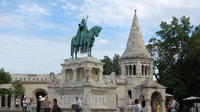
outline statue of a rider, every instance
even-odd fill
[[[75,39],[78,46],[79,44],[81,49],[83,46],[84,37],[88,31],[87,24],[86,26],[87,20],[87,18],[82,18],[81,22],[78,24],[78,30],[76,35],[76,39]]]
[[[93,47],[94,39],[95,41],[94,37],[98,37],[99,34],[102,28],[98,26],[96,26],[92,27],[89,31],[87,27],[87,26],[86,22],[87,24],[88,15],[86,18],[82,18],[80,23],[78,25],[78,30],[75,36],[72,38],[71,43],[71,54],[72,58],[74,58],[74,54],[75,54],[75,58],[77,58],[77,54],[78,52],[81,53],[88,53],[88,56],[91,56],[91,48]]]

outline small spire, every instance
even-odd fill
[[[136,58],[134,57],[143,58],[151,58],[151,57],[147,50],[146,49],[143,38],[142,33],[140,29],[139,21],[137,17],[136,10],[134,10],[135,12],[133,19],[132,25],[130,31],[129,37],[128,39],[126,48],[122,56],[121,55],[121,59],[130,58]]]
[[[136,15],[137,10],[134,10],[134,11]]]

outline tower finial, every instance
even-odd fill
[[[137,10],[134,10],[135,12],[136,15]]]

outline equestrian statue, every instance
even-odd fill
[[[76,58],[77,58],[77,54],[78,52],[81,53],[88,53],[86,54],[90,57],[92,57],[91,53],[92,49],[95,39],[95,37],[98,37],[100,32],[102,29],[101,27],[97,26],[92,27],[89,31],[86,24],[87,23],[88,15],[86,18],[82,18],[81,22],[78,25],[78,30],[76,34],[77,35],[73,37],[71,41],[71,54],[72,58]],[[74,56],[75,54],[75,57]]]

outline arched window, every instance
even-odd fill
[[[132,75],[132,67],[133,66],[129,65],[129,75]]]
[[[133,65],[133,75],[136,75],[136,65]]]
[[[132,94],[131,90],[128,90],[128,96],[131,100],[132,98]]]
[[[148,75],[151,75],[151,68],[152,67],[148,66]]]
[[[148,71],[148,66],[146,64],[145,69],[145,75],[147,75]]]

